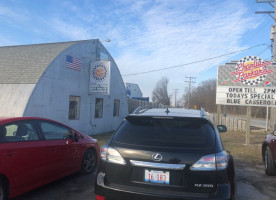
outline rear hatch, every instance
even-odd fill
[[[109,146],[118,151],[125,161],[124,165],[112,163],[107,163],[106,168],[106,184],[115,187],[123,187],[130,190],[159,193],[167,193],[171,191],[175,195],[183,195],[183,192],[196,193],[210,193],[216,191],[216,170],[192,170],[191,166],[198,162],[202,158],[215,153],[215,134],[211,124],[206,119],[200,118],[159,117],[128,117],[115,134]]]

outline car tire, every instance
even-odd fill
[[[7,200],[8,199],[7,196],[7,189],[3,181],[0,179],[0,200]]]
[[[95,151],[91,149],[88,149],[85,153],[83,157],[81,168],[81,172],[85,174],[88,174],[94,172],[95,168],[96,170],[97,162],[97,155]]]
[[[275,162],[274,162],[272,154],[269,148],[270,147],[266,147],[264,158],[265,164],[265,173],[270,176],[272,175],[276,175],[276,169]]]
[[[232,186],[234,189],[235,190],[231,192],[231,198],[229,199],[234,200],[238,199],[237,198],[237,187],[236,178],[234,178],[234,186]]]

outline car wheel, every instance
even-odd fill
[[[231,192],[231,198],[229,199],[234,200],[238,199],[237,198],[237,189],[236,178],[234,178],[234,185],[232,186],[234,189],[235,190]]]
[[[2,180],[0,178],[0,200],[7,200],[7,191],[5,186]]]
[[[97,156],[95,151],[90,149],[88,149],[85,153],[83,158],[82,163],[81,169],[82,173],[89,174],[87,173],[92,173],[95,169],[97,165]]]
[[[273,159],[272,154],[269,148],[270,147],[267,147],[265,153],[265,171],[267,175],[275,175],[276,173],[276,167]]]

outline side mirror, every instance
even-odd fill
[[[227,131],[227,127],[224,125],[217,125],[217,128],[219,132],[226,132]]]
[[[276,136],[276,130],[274,130],[273,133],[274,136]]]
[[[79,137],[78,134],[74,133],[74,139],[77,143],[79,141]]]

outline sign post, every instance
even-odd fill
[[[249,106],[247,106],[247,115],[246,120],[247,118],[246,125],[246,139],[245,144],[248,145],[250,144],[250,126],[251,112],[251,107]]]
[[[217,85],[216,104],[221,105],[228,105],[247,106],[247,125],[246,144],[250,144],[250,139],[249,135],[250,131],[251,106],[276,107],[276,63],[272,63],[272,61],[265,61],[258,57],[254,56],[248,56],[238,61],[234,61],[224,64],[226,65],[219,66],[218,71]]]
[[[269,127],[268,122],[269,108],[270,107],[267,107],[266,112],[266,132],[267,132],[269,128],[268,129],[268,125]]]
[[[217,105],[217,119],[216,120],[217,124],[221,124],[221,116],[220,118],[221,114],[221,105]]]

